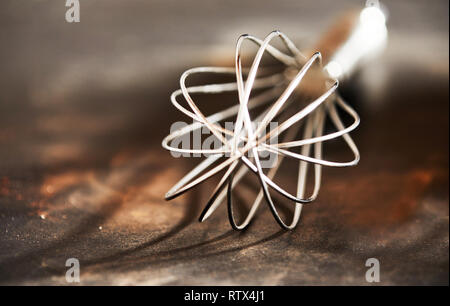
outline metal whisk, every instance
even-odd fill
[[[320,190],[322,166],[343,167],[356,165],[360,158],[359,152],[349,133],[359,125],[359,116],[340,96],[336,90],[340,79],[347,75],[362,62],[382,49],[386,41],[387,33],[383,11],[373,3],[359,12],[352,12],[345,16],[321,39],[311,56],[304,56],[289,38],[279,31],[273,31],[264,40],[248,35],[241,35],[237,42],[235,57],[235,67],[203,67],[190,69],[183,73],[180,79],[180,88],[171,95],[172,104],[183,113],[193,119],[193,123],[175,131],[163,139],[162,146],[171,152],[194,154],[208,154],[206,158],[170,189],[165,196],[167,200],[175,198],[221,171],[225,171],[200,217],[200,221],[206,220],[227,197],[229,221],[234,229],[241,230],[249,225],[264,198],[276,220],[283,229],[293,229],[299,221],[303,205],[315,200]],[[242,224],[237,224],[233,211],[232,189],[250,171],[258,177],[261,188]],[[191,94],[217,94],[234,91],[238,93],[239,104],[206,117],[192,98]],[[173,141],[203,127],[207,128],[220,142],[220,147],[211,149],[191,148],[179,148],[173,145]],[[297,190],[295,196],[272,181],[285,157],[298,159]],[[350,161],[340,162],[326,160],[322,156],[322,142],[343,137],[355,157]],[[186,87],[186,80],[192,74],[211,73],[236,76],[236,82]],[[268,187],[296,204],[292,219],[289,224],[281,219]],[[265,52],[284,66],[282,71],[263,76],[256,76]],[[243,69],[241,62],[241,50],[244,41],[250,41],[256,44],[259,48],[249,69]],[[317,98],[304,107],[288,115],[287,109],[294,104],[289,98],[302,90]],[[264,174],[260,156],[264,152],[278,155],[275,164]],[[310,164],[314,164],[314,187],[311,195],[305,196],[307,172]],[[354,121],[346,127],[339,116],[337,108],[351,116]],[[233,130],[222,127],[218,122],[236,116]],[[274,38],[280,38],[288,52],[283,52],[270,44]],[[276,117],[280,118],[288,116],[275,128],[266,133],[267,127]],[[332,122],[337,130],[324,135],[326,117]],[[250,111],[262,106],[266,108],[254,120],[250,116]],[[178,100],[180,96],[184,97],[191,110],[183,107]],[[303,128],[301,139],[295,139],[302,124]],[[281,135],[282,142],[267,143]],[[300,148],[300,153],[293,152],[293,148]],[[259,94],[250,96],[255,88]]]

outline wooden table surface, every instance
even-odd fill
[[[315,203],[304,208],[299,226],[293,231],[281,231],[266,206],[262,206],[253,224],[244,233],[231,230],[223,206],[205,223],[198,223],[197,218],[214,186],[213,180],[170,202],[163,200],[164,193],[200,159],[175,159],[159,145],[169,130],[170,123],[184,118],[169,103],[170,92],[177,89],[179,76],[186,67],[227,63],[232,60],[235,41],[239,34],[247,32],[261,37],[276,27],[298,41],[311,42],[325,29],[333,15],[356,4],[350,1],[277,1],[278,5],[253,1],[98,1],[81,2],[81,23],[68,25],[64,20],[65,8],[62,1],[3,1],[0,5],[0,178],[0,284],[65,284],[66,258],[78,258],[81,266],[81,284],[271,285],[336,284],[365,285],[366,259],[374,257],[380,260],[381,285],[449,284],[449,221],[448,174],[449,170],[448,43],[448,1],[398,1],[386,3],[390,11],[390,40],[385,55],[344,86],[341,92],[361,115],[361,126],[352,134],[361,151],[361,162],[356,168],[324,169],[321,193]],[[331,158],[348,158],[348,152],[333,144],[325,154]],[[288,184],[296,180],[295,164],[280,173],[280,179]],[[287,202],[282,210],[288,214],[291,208]]]

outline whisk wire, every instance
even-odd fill
[[[226,197],[230,223],[233,228],[239,230],[245,229],[251,223],[264,197],[277,223],[284,229],[292,229],[298,224],[303,204],[311,203],[318,195],[321,183],[321,166],[341,167],[352,166],[359,162],[359,152],[349,133],[359,125],[359,116],[336,92],[339,82],[335,80],[327,81],[329,87],[320,96],[267,133],[267,127],[289,104],[290,99],[302,80],[315,63],[323,70],[320,52],[315,53],[307,59],[281,31],[273,31],[264,40],[248,35],[241,35],[237,42],[234,68],[226,67],[204,67],[189,69],[180,77],[180,88],[171,95],[172,104],[195,122],[168,135],[162,142],[162,146],[170,151],[180,153],[200,153],[210,155],[186,175],[167,192],[166,199],[173,199],[223,170],[224,174],[215,188],[200,217],[200,221],[204,221],[216,210]],[[235,219],[233,209],[233,189],[249,170],[258,176],[261,187],[243,222],[238,224]],[[239,100],[239,104],[209,116],[205,116],[190,95],[195,93],[214,94],[237,91]],[[171,142],[176,139],[206,126],[221,143],[220,148],[208,149],[188,149],[172,146]],[[297,188],[296,195],[291,194],[278,185],[273,180],[286,156],[299,160]],[[322,158],[322,146],[323,142],[342,137],[353,153],[354,159],[348,162],[327,161]],[[263,56],[266,52],[287,67],[298,69],[294,78],[288,80],[282,72],[263,77],[256,77]],[[236,74],[236,82],[186,87],[186,81],[191,75],[203,73],[226,74]],[[292,219],[289,223],[285,223],[280,216],[269,191],[269,187],[286,198],[294,202],[294,211]],[[246,39],[260,46],[249,70],[243,69],[241,61],[242,45]],[[276,162],[269,170],[267,176],[263,171],[259,153],[264,151],[279,155]],[[306,182],[309,163],[314,164],[314,187],[310,197],[305,197]],[[353,118],[353,122],[347,127],[343,125],[335,105]],[[218,122],[237,115],[233,131],[220,126]],[[271,41],[278,36],[291,54],[286,54],[271,45]],[[275,99],[254,121],[250,116],[250,110],[267,104]],[[337,131],[323,135],[326,116],[330,118]],[[306,123],[301,140],[294,140],[300,128],[300,123],[305,119]],[[267,141],[286,133],[282,142],[273,144]],[[182,106],[177,99],[182,95],[192,111]],[[260,89],[262,92],[250,98],[253,89]],[[300,154],[287,150],[301,146]],[[311,156],[311,145],[314,145],[314,155]],[[227,158],[213,167],[223,157]],[[248,158],[246,154],[251,154],[253,161]],[[254,130],[254,123],[260,123]],[[286,89],[281,88],[287,83]]]

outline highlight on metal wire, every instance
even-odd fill
[[[234,67],[203,67],[190,69],[183,73],[180,79],[180,89],[171,94],[171,101],[178,110],[194,120],[193,123],[174,132],[163,139],[162,146],[167,150],[180,153],[207,154],[208,156],[169,190],[165,196],[167,200],[173,199],[222,171],[224,173],[201,214],[200,221],[206,220],[219,206],[227,198],[229,220],[233,228],[239,230],[245,229],[255,216],[257,210],[264,199],[276,220],[283,229],[293,229],[298,224],[303,204],[308,204],[315,200],[320,190],[322,166],[343,167],[356,165],[360,158],[358,150],[349,133],[359,125],[359,115],[337,94],[338,81],[332,78],[322,66],[321,54],[317,52],[308,58],[299,51],[288,37],[278,31],[273,31],[264,40],[248,35],[241,35],[237,42]],[[255,173],[260,183],[261,187],[247,215],[241,224],[237,224],[233,211],[233,188],[249,172]],[[316,99],[292,114],[285,111],[292,105],[292,97],[298,90],[300,84],[312,68],[323,75],[323,90]],[[209,116],[205,116],[192,98],[192,94],[220,94],[227,92],[236,92],[240,103]],[[200,148],[185,149],[173,146],[171,141],[205,127],[220,141],[222,147],[204,150]],[[298,160],[297,190],[294,195],[277,185],[273,180],[285,158],[293,158]],[[322,157],[322,143],[339,137],[343,139],[355,157],[350,161],[340,162],[327,160]],[[186,87],[186,81],[191,75],[204,73],[236,76],[236,82]],[[270,192],[269,188],[293,202],[294,206],[293,218],[289,222],[282,220]],[[267,53],[284,66],[284,70],[267,76],[257,76],[263,55]],[[242,68],[241,59],[242,45],[245,40],[255,43],[259,48],[249,69]],[[264,174],[260,159],[261,152],[267,152],[278,154],[275,164]],[[305,195],[308,168],[312,163],[314,167],[314,187],[310,196]],[[338,113],[337,106],[354,120],[348,127],[344,125]],[[288,116],[273,130],[266,132],[266,128],[275,119],[283,115]],[[231,118],[236,118],[233,131],[222,127],[219,122]],[[288,53],[274,47],[270,42],[276,37],[280,38]],[[324,135],[326,118],[328,117],[337,130]],[[266,107],[254,120],[250,116],[250,111],[260,107]],[[282,141],[274,144],[267,142],[275,137],[281,137]],[[180,96],[189,104],[189,109],[180,104]],[[300,153],[294,152],[294,148],[299,148]],[[259,93],[251,95],[255,88]],[[301,130],[301,138],[296,137]]]

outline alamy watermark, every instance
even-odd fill
[[[171,147],[183,150],[197,150],[201,152],[184,152],[170,151],[171,155],[176,158],[183,157],[207,157],[215,153],[206,152],[209,150],[219,150],[225,147],[221,140],[214,135],[206,126],[204,126],[177,137],[169,143]],[[267,149],[263,144],[270,145],[278,144],[278,137],[276,132],[275,135],[268,137],[257,146],[258,154],[262,168],[272,168],[276,163],[278,156],[278,154]],[[189,123],[179,121],[172,124],[170,128],[170,133],[172,134],[184,129],[188,129]],[[263,135],[269,133],[279,126],[277,122],[270,122],[261,133]],[[235,122],[224,122],[224,128],[229,131],[234,131],[235,126]],[[241,138],[237,148],[243,148],[246,144],[245,139]],[[252,123],[254,132],[259,129],[261,123]],[[221,134],[225,139],[232,141],[232,136],[228,134]],[[224,157],[231,157],[231,150],[226,151],[228,152],[223,153]],[[248,150],[248,157],[254,157],[252,150]]]
[[[366,260],[365,266],[370,268],[366,271],[365,277],[367,282],[371,283],[376,282],[380,282],[380,263],[378,259],[376,258],[370,258]]]
[[[65,6],[68,8],[65,15],[65,18],[68,23],[73,23],[73,22],[77,23],[80,22],[80,4],[79,0],[66,0],[66,2]]]
[[[67,282],[70,283],[75,283],[73,282],[79,283],[80,281],[80,264],[78,259],[74,258],[70,258],[66,260],[65,265],[65,266],[70,268],[66,271],[65,277]]]

